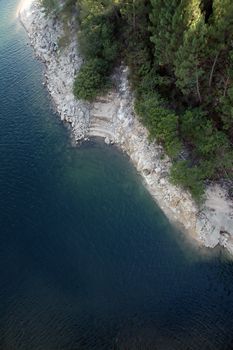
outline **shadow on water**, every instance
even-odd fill
[[[17,0],[0,0],[0,75],[1,79],[0,100],[0,288],[0,350],[139,350],[173,350],[225,350],[232,349],[233,331],[233,265],[221,250],[212,251],[194,248],[175,227],[171,225],[161,211],[153,202],[138,175],[126,156],[113,147],[108,147],[102,142],[94,140],[77,148],[73,148],[67,131],[53,112],[46,90],[42,86],[42,65],[34,60],[32,50],[27,44],[26,34],[14,18],[17,5]]]

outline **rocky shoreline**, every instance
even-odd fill
[[[133,105],[133,95],[130,90],[127,77],[127,68],[121,67],[117,70],[114,77],[114,89],[105,96],[99,98],[92,104],[76,100],[73,94],[73,81],[83,61],[78,51],[75,33],[73,33],[70,41],[63,49],[58,48],[59,39],[64,35],[62,25],[55,18],[49,19],[45,17],[43,12],[36,0],[21,6],[19,13],[20,20],[27,32],[36,55],[45,65],[45,83],[56,107],[58,113],[63,121],[70,124],[73,136],[76,142],[94,136],[103,137],[108,144],[113,143],[117,144],[123,151],[127,153],[144,180],[145,184],[154,199],[171,221],[178,224],[201,245],[212,248],[218,245],[223,246],[233,255],[233,203],[228,199],[225,190],[218,185],[209,186],[206,191],[206,201],[199,209],[192,199],[189,193],[169,183],[169,169],[171,165],[169,158],[164,154],[162,147],[155,142],[149,144],[147,131],[141,124],[134,112]]]

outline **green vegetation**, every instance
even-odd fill
[[[77,98],[91,101],[94,99],[99,91],[103,91],[108,85],[108,81],[106,77],[106,73],[108,66],[105,61],[97,58],[93,58],[87,60],[82,66],[77,77],[76,78],[74,84],[74,93]]]
[[[192,193],[193,198],[199,203],[202,199],[204,188],[203,181],[205,178],[200,167],[196,166],[191,167],[188,161],[183,160],[181,161],[177,161],[173,166],[171,169],[171,175],[170,173],[171,181],[175,184],[181,184]]]
[[[189,190],[195,199],[200,200],[204,190],[204,181],[209,180],[217,180],[221,178],[232,179],[233,169],[233,47],[232,43],[233,23],[233,0],[80,0],[68,0],[62,7],[59,0],[42,0],[47,13],[54,12],[61,14],[72,8],[71,14],[76,13],[80,50],[86,60],[74,84],[74,93],[79,98],[92,100],[109,86],[109,77],[115,65],[123,60],[130,68],[131,84],[136,96],[136,110],[142,121],[148,128],[151,137],[162,143],[165,150],[172,159],[171,180]],[[183,149],[189,158],[183,161],[180,156]]]
[[[113,1],[93,1],[83,0],[77,2],[79,27],[78,36],[79,47],[86,60],[82,67],[80,72],[75,81],[74,88],[74,93],[77,98],[92,100],[100,93],[104,91],[109,84],[108,77],[112,71],[119,49],[116,37],[117,25],[117,11]]]
[[[135,109],[140,116],[143,122],[147,127],[149,131],[151,141],[155,138],[164,145],[166,151],[170,157],[176,157],[181,150],[181,143],[178,136],[178,116],[164,105],[164,103],[159,96],[154,93],[149,94],[145,95],[142,94],[136,101]]]
[[[58,11],[59,7],[59,2],[56,0],[40,0],[42,6],[44,7],[46,15],[47,14],[56,13]]]

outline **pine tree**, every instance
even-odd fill
[[[227,63],[229,50],[231,49],[231,37],[233,29],[233,4],[231,0],[214,0],[213,5],[213,12],[208,30],[208,44],[207,49],[209,56],[211,60],[211,68],[209,76],[209,87],[211,87],[213,80],[214,73],[216,68],[217,64],[221,62],[221,68]]]
[[[129,0],[127,1],[122,1],[120,8],[120,11],[122,16],[127,23],[127,33],[130,33],[129,32],[134,36],[143,36],[147,35],[148,29],[148,16],[150,5],[150,1],[148,0]]]
[[[209,87],[216,90],[216,99],[215,104],[219,105],[218,111],[220,112],[224,127],[224,128],[229,130],[233,128],[233,114],[232,110],[233,92],[233,64],[232,43],[233,21],[233,2],[230,0],[213,0],[213,13],[210,20],[209,33],[209,43],[208,48],[209,56],[211,59],[211,66],[209,76]]]
[[[206,40],[207,28],[205,22],[204,16],[201,10],[200,4],[200,0],[190,0],[187,4],[186,10],[185,12],[187,27],[183,35],[183,43],[178,50],[175,61],[175,74],[177,79],[176,84],[185,95],[190,95],[195,96],[199,104],[202,100],[201,81],[204,75],[203,64],[205,60]]]
[[[190,28],[195,20],[199,15],[200,10],[196,1],[185,0],[181,0],[175,11],[172,21],[172,27],[171,40],[173,43],[173,49],[174,49],[173,53],[176,52],[176,51],[183,42],[184,36],[185,31]]]
[[[172,49],[171,42],[173,31],[173,17],[175,13],[177,7],[180,3],[181,0],[151,0],[152,10],[150,16],[151,25],[150,29],[152,34],[151,39],[155,47],[155,62],[160,66],[171,65],[173,61],[174,57],[174,53]]]

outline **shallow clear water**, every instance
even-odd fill
[[[42,86],[42,66],[34,59],[23,29],[15,18],[17,0],[0,0],[0,350],[102,350],[119,349],[123,350],[190,349],[233,349],[233,264],[224,257],[221,251],[212,253],[192,249],[175,228],[171,226],[145,190],[140,179],[126,157],[114,148],[99,142],[88,143],[79,148],[72,148],[67,131],[53,112],[46,91]]]

